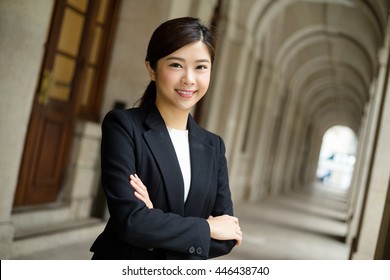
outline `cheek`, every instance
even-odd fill
[[[210,75],[204,75],[206,76],[202,76],[199,81],[199,86],[200,84],[205,91],[208,89],[210,81]]]
[[[171,86],[176,84],[178,80],[178,79],[175,74],[176,73],[168,73],[164,72],[159,74],[159,79],[160,77],[159,82],[167,86]]]

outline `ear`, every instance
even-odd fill
[[[156,77],[155,76],[155,72],[152,68],[149,61],[146,61],[145,64],[151,80],[154,81],[155,81]]]

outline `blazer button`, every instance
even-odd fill
[[[190,247],[189,249],[189,253],[193,254],[195,252],[195,248],[194,247]]]
[[[196,251],[196,252],[198,255],[202,254],[203,251],[201,247],[198,247]]]

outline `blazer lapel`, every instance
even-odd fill
[[[157,108],[153,107],[150,112],[145,123],[151,128],[144,133],[144,138],[148,145],[160,169],[166,188],[169,206],[172,212],[182,215],[184,214],[184,184],[180,168],[173,145],[172,143],[165,124]]]
[[[190,114],[188,122],[190,151],[191,169],[191,184],[190,191],[185,204],[185,216],[194,216],[205,217],[210,201],[211,181],[215,157],[215,149],[210,145],[205,142],[204,137],[205,136],[203,131],[196,123]]]

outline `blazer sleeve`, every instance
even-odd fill
[[[114,110],[107,114],[102,123],[101,162],[102,174],[102,183],[105,194],[110,215],[110,221],[114,228],[114,232],[121,241],[130,245],[143,248],[158,248],[176,252],[188,254],[204,258],[208,257],[210,245],[210,231],[208,223],[204,218],[192,217],[186,217],[173,213],[166,213],[159,209],[148,209],[145,204],[134,196],[134,191],[129,182],[129,175],[135,173],[136,167],[136,154],[140,152],[136,144],[136,137],[143,137],[137,129],[134,121],[126,110]]]
[[[222,138],[218,136],[219,142],[219,156],[218,163],[219,165],[218,170],[217,191],[216,200],[212,212],[211,216],[218,216],[226,214],[232,216],[234,215],[233,210],[233,206],[229,184],[227,163],[225,153],[225,146]],[[230,240],[224,241],[212,239],[211,240],[209,255],[209,259],[210,258],[218,257],[229,253],[233,248],[236,244],[236,240]]]

